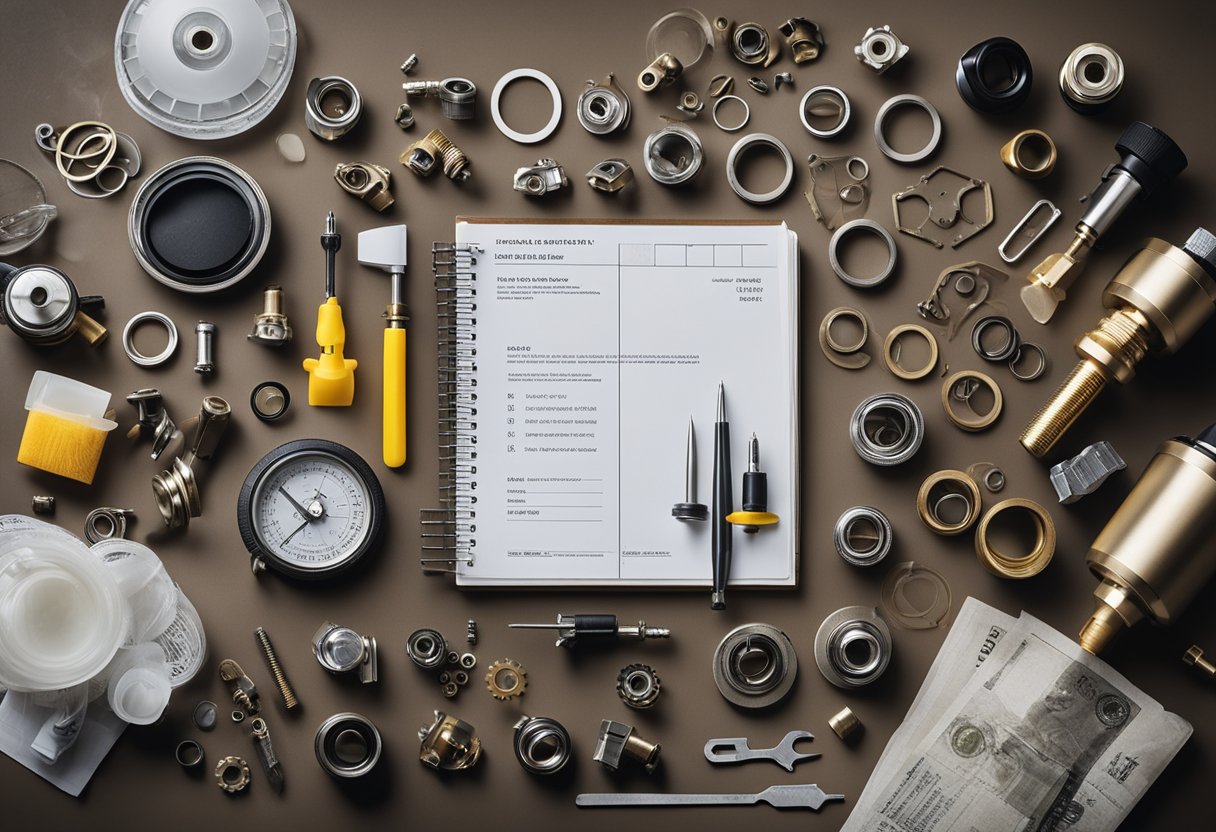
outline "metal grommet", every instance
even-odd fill
[[[1036,343],[1030,342],[1022,342],[1019,346],[1017,353],[1009,359],[1008,366],[1014,377],[1022,381],[1034,381],[1044,374],[1048,366],[1048,359],[1044,348]],[[1019,369],[1022,365],[1023,358],[1027,352],[1033,353],[1038,356],[1038,361],[1033,370],[1026,372]]]
[[[436,629],[422,628],[412,632],[407,638],[406,647],[407,655],[414,664],[423,669],[434,669],[444,664],[448,655],[446,640]]]
[[[923,378],[933,372],[938,363],[939,351],[937,340],[931,332],[924,327],[916,324],[904,324],[893,328],[885,339],[883,351],[884,360],[889,370],[898,377],[907,380],[915,380]],[[929,347],[929,357],[924,367],[913,370],[908,370],[899,365],[898,345],[902,337],[911,333],[918,335],[926,341]]]
[[[875,608],[861,606],[853,606],[840,609],[828,616],[818,629],[815,640],[816,663],[825,679],[839,688],[853,688],[867,685],[878,679],[888,667],[892,654],[892,643],[889,629]]]
[[[827,313],[820,325],[819,332],[819,342],[824,355],[835,365],[844,369],[861,369],[870,363],[870,355],[860,352],[868,339],[869,331],[868,322],[861,310],[851,307],[837,307]],[[860,327],[860,336],[855,344],[841,344],[832,334],[832,326],[841,319],[856,320]]]
[[[1054,169],[1058,158],[1057,148],[1053,140],[1046,132],[1036,129],[1027,129],[1018,133],[1000,149],[999,156],[1003,164],[1013,173],[1026,179],[1034,180],[1048,176]]]
[[[367,718],[356,713],[347,712],[332,715],[318,728],[314,741],[314,750],[320,766],[331,775],[341,779],[357,778],[367,774],[376,766],[381,755],[382,745],[381,735],[375,725]]]
[[[925,160],[935,152],[941,141],[943,129],[940,115],[931,103],[921,96],[906,94],[891,97],[880,107],[874,123],[874,134],[876,143],[881,152],[893,161],[904,164],[914,164]],[[910,153],[898,153],[888,142],[885,136],[886,122],[894,110],[905,105],[919,108],[928,114],[932,122],[932,134],[925,146],[918,150]]]
[[[507,73],[500,78],[492,91],[491,104],[491,113],[494,123],[503,135],[517,143],[530,144],[540,142],[552,135],[560,121],[562,113],[562,101],[559,89],[551,77],[545,73],[531,68],[520,68]],[[528,79],[538,81],[546,87],[552,98],[552,114],[547,124],[536,132],[525,134],[510,128],[504,120],[500,109],[502,93],[508,85],[519,79]]]
[[[996,362],[1004,362],[1015,358],[1021,344],[1020,336],[1013,324],[1008,318],[1001,316],[987,316],[977,321],[972,331],[971,343],[977,355],[989,361]],[[984,346],[983,337],[987,330],[994,327],[1002,329],[1006,335],[1005,341],[999,347],[989,348]]]
[[[201,745],[193,740],[188,739],[180,742],[175,749],[175,759],[184,769],[193,770],[200,766],[204,762],[205,753]]]
[[[775,704],[785,698],[792,688],[797,676],[798,660],[789,637],[781,630],[771,625],[760,623],[753,623],[734,628],[722,639],[715,651],[713,662],[713,674],[716,686],[723,697],[733,704],[745,708],[764,708]]]
[[[551,718],[522,716],[515,724],[513,746],[517,760],[526,771],[536,774],[549,775],[559,772],[567,765],[572,755],[572,743],[569,733],[562,724]]]
[[[728,182],[732,190],[741,198],[750,203],[760,205],[772,203],[784,195],[789,188],[794,176],[794,164],[789,149],[777,137],[763,133],[753,133],[740,138],[729,152],[726,163],[726,171]],[[740,183],[737,173],[738,164],[743,155],[759,148],[770,148],[779,155],[784,165],[784,175],[777,187],[766,193],[756,193],[748,190]]]
[[[655,181],[665,185],[681,184],[695,177],[703,167],[704,153],[699,136],[692,129],[676,124],[672,124],[650,133],[645,142],[643,159],[646,170]]]
[[[918,516],[931,531],[944,536],[953,536],[963,533],[975,523],[981,511],[981,495],[978,483],[969,475],[961,471],[947,469],[933,473],[923,481],[917,493],[916,504]],[[942,508],[955,502],[961,502],[962,509],[957,518],[949,516]]]
[[[996,422],[1003,408],[1003,398],[1001,390],[996,381],[986,374],[976,371],[965,370],[954,373],[943,382],[941,393],[942,406],[951,422],[961,429],[972,432],[984,430]],[[992,392],[993,404],[985,414],[977,414],[971,406],[970,400],[980,386],[986,387]],[[959,413],[955,406],[955,401],[966,404],[972,415],[968,416]]]
[[[356,87],[348,80],[338,75],[311,79],[306,91],[305,124],[311,133],[322,140],[333,141],[347,134],[358,122],[362,114],[362,99]]]
[[[459,663],[461,667],[467,670],[475,668],[477,664],[477,659],[475,654],[467,652],[460,655]]]
[[[984,567],[999,577],[1020,579],[1036,575],[1049,564],[1053,556],[1056,542],[1056,529],[1050,515],[1042,505],[1028,499],[1016,498],[1000,502],[988,510],[976,531],[975,546],[977,556]],[[989,539],[993,522],[1000,515],[1015,511],[1029,513],[1035,528],[1035,541],[1028,553],[1020,555],[1009,555],[995,548]]]
[[[851,102],[842,89],[828,85],[820,85],[812,88],[802,97],[799,107],[799,115],[801,123],[810,134],[821,139],[832,139],[838,137],[848,126],[851,116]],[[818,108],[824,108],[832,105],[838,119],[832,126],[825,129],[812,126],[811,117],[825,114],[814,112]]]
[[[243,758],[238,756],[227,756],[218,762],[215,771],[216,782],[220,789],[230,794],[241,792],[248,786],[251,777],[249,766]]]
[[[1006,484],[1006,478],[1002,469],[990,462],[982,462],[971,465],[965,471],[974,481],[981,483],[990,493],[996,493],[1002,490]]]
[[[725,94],[719,96],[716,100],[712,109],[712,119],[717,127],[726,132],[736,132],[742,129],[747,124],[750,119],[750,107],[746,101],[738,96],[731,94]],[[736,101],[740,103],[744,110],[743,118],[737,125],[729,126],[723,124],[719,115],[719,109],[725,101]]]
[[[245,715],[244,711],[240,710],[233,710],[230,715],[231,721],[235,724],[242,723],[245,719]]]
[[[1071,108],[1079,112],[1089,114],[1101,111],[1118,95],[1122,88],[1125,74],[1124,65],[1119,54],[1109,46],[1099,43],[1085,43],[1073,50],[1062,64],[1059,75],[1059,86],[1062,97]]]
[[[859,288],[870,288],[880,285],[888,279],[894,270],[897,260],[897,249],[895,241],[891,234],[877,222],[867,219],[855,219],[844,224],[835,231],[829,243],[829,261],[832,269],[841,280],[850,285]],[[839,252],[844,238],[859,233],[871,233],[879,237],[886,245],[888,252],[887,264],[876,276],[862,278],[854,276],[845,271],[840,261]]]
[[[123,349],[129,359],[137,365],[148,367],[157,366],[166,362],[175,352],[179,341],[178,331],[172,320],[165,314],[153,311],[146,311],[133,316],[124,327],[122,338]],[[165,328],[168,338],[168,343],[162,352],[154,356],[146,356],[139,352],[134,345],[134,332],[137,328],[146,323],[158,323]]]
[[[868,506],[855,506],[844,511],[837,520],[833,532],[833,540],[836,550],[842,559],[855,566],[871,566],[883,560],[891,551],[894,540],[893,529],[887,517],[878,509]]]
[[[285,385],[275,381],[266,381],[254,386],[250,396],[250,407],[256,417],[263,422],[273,422],[285,415],[290,405],[291,398],[288,390]]]
[[[913,401],[897,393],[884,393],[869,397],[856,408],[850,420],[850,440],[855,450],[862,459],[874,465],[885,466],[897,465],[907,461],[919,450],[924,438],[924,415]]]

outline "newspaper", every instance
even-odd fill
[[[1017,619],[968,597],[904,721],[890,740],[842,832],[1047,832],[1066,829],[1082,832],[1115,829],[1193,732],[1189,723],[1164,709],[1103,662],[1026,612]]]

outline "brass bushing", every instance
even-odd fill
[[[939,351],[937,340],[929,330],[917,324],[904,324],[891,329],[884,342],[883,355],[886,365],[893,374],[904,380],[917,380],[923,378],[933,372],[938,363]],[[928,343],[929,358],[923,367],[912,369],[907,369],[899,363],[899,345],[908,334],[918,336]]]
[[[941,390],[941,402],[947,416],[953,424],[965,431],[974,432],[982,431],[995,423],[1003,408],[1003,398],[1001,390],[997,382],[987,374],[977,371],[965,370],[954,373],[944,381]],[[975,390],[968,387],[968,382],[989,388],[993,396],[993,404],[987,412],[982,414],[977,413],[970,407],[970,399]],[[955,391],[971,389],[969,393],[960,397]],[[965,411],[960,410],[959,404],[965,406]]]
[[[979,561],[986,569],[999,577],[1019,579],[1032,577],[1042,571],[1051,561],[1056,546],[1056,531],[1054,522],[1045,508],[1036,502],[1021,498],[1012,498],[1001,502],[990,508],[984,515],[976,531],[975,548]],[[1000,551],[992,545],[989,537],[994,520],[1001,515],[1014,512],[1024,512],[1030,514],[1035,530],[1035,542],[1028,553],[1013,555]]]
[[[979,486],[971,476],[962,471],[946,469],[933,473],[923,481],[917,493],[916,504],[918,516],[930,530],[940,535],[949,536],[959,535],[974,525],[981,511],[981,495]],[[956,519],[948,519],[949,506],[958,503],[961,507],[961,516]]]
[[[1058,155],[1055,143],[1046,132],[1036,129],[1030,129],[1019,132],[1000,149],[1000,159],[1009,170],[1020,177],[1033,180],[1046,177],[1054,170]]]

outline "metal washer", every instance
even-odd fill
[[[556,129],[562,116],[562,101],[559,89],[551,77],[545,73],[531,68],[520,68],[508,72],[499,79],[492,92],[491,101],[491,113],[493,121],[502,134],[516,142],[526,144],[533,144],[548,138]],[[504,120],[500,109],[502,93],[508,85],[519,79],[529,79],[537,81],[544,85],[551,95],[553,108],[551,117],[547,124],[536,132],[525,134],[510,128]]]
[[[851,116],[851,105],[850,100],[843,90],[838,87],[827,85],[819,85],[810,89],[802,98],[799,107],[799,117],[802,124],[809,133],[817,138],[824,139],[832,139],[838,137],[848,126]],[[810,106],[817,99],[827,99],[837,101],[840,108],[840,116],[838,122],[828,129],[824,129],[813,127],[810,121],[809,114]]]
[[[738,96],[730,94],[718,96],[712,109],[712,119],[717,127],[726,132],[736,132],[742,129],[750,121],[750,107],[746,101]],[[742,119],[737,125],[729,126],[724,125],[720,119],[719,114],[719,109],[725,101],[737,101],[744,107],[744,114]]]
[[[713,677],[720,693],[732,704],[751,709],[768,707],[784,699],[792,688],[797,676],[798,661],[789,637],[781,630],[771,625],[760,623],[752,623],[735,628],[724,637],[715,651],[713,662]],[[764,653],[768,663],[760,675],[748,676],[741,674],[741,657],[752,650]]]
[[[726,163],[726,171],[728,182],[733,191],[741,198],[750,203],[760,205],[772,203],[782,197],[790,187],[794,174],[794,165],[791,153],[782,141],[770,134],[762,133],[753,133],[740,138],[729,152]],[[765,193],[755,193],[744,188],[737,176],[737,166],[742,156],[752,150],[766,147],[775,150],[784,163],[784,175],[777,187]]]
[[[895,96],[887,100],[880,108],[875,118],[874,133],[876,143],[881,152],[893,161],[903,164],[914,164],[925,160],[935,152],[941,142],[943,127],[940,115],[934,106],[923,97],[909,94]],[[887,141],[885,135],[886,123],[892,112],[901,106],[914,106],[926,112],[932,121],[932,135],[924,147],[911,153],[899,153]]]
[[[153,311],[145,311],[134,316],[130,319],[124,328],[122,336],[123,349],[129,359],[135,364],[147,367],[158,366],[169,360],[177,349],[179,338],[178,331],[172,320],[165,314]],[[162,352],[154,356],[147,356],[139,352],[134,345],[134,330],[146,322],[153,322],[161,325],[166,329],[168,336],[168,343]]]
[[[842,225],[834,232],[829,245],[829,261],[832,269],[841,280],[850,285],[859,288],[871,288],[880,285],[888,279],[894,270],[897,260],[897,250],[895,241],[891,234],[877,222],[867,219],[856,219]],[[877,275],[867,278],[860,278],[849,274],[842,265],[839,258],[839,250],[844,239],[851,235],[866,232],[874,234],[885,243],[888,251],[888,259],[886,265]]]

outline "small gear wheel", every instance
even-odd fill
[[[526,671],[519,663],[509,658],[505,658],[494,662],[489,665],[485,678],[486,685],[491,695],[496,699],[504,701],[520,697],[525,691],[527,686]]]
[[[624,667],[617,676],[616,688],[618,695],[626,706],[637,709],[647,709],[653,706],[657,700],[661,691],[661,684],[656,672],[648,665],[636,663]]]
[[[216,782],[220,789],[231,794],[243,791],[249,785],[251,774],[246,760],[238,756],[227,756],[218,762],[215,771]]]

